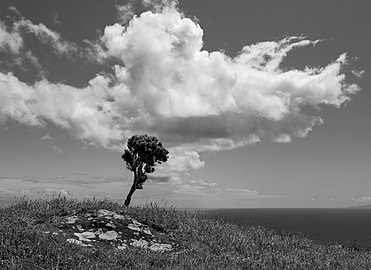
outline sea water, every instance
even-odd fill
[[[205,216],[214,217],[221,217],[226,219],[230,222],[245,225],[260,225],[264,227],[278,231],[282,230],[291,233],[300,233],[305,235],[310,239],[317,241],[323,244],[339,244],[348,247],[357,246],[355,247],[371,250],[371,209],[356,209],[350,208],[332,209],[323,209],[319,208],[313,209],[302,208],[298,209],[280,209],[275,208],[271,209],[230,209],[208,210],[202,210],[201,214]]]

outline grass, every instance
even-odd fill
[[[80,201],[61,197],[57,198],[35,200],[23,199],[8,207],[0,209],[0,269],[170,269],[312,269],[371,269],[371,252],[363,251],[356,251],[335,246],[325,246],[312,241],[301,235],[295,235],[284,233],[279,233],[260,227],[234,225],[222,220],[212,219],[203,219],[196,213],[181,212],[172,207],[160,207],[155,204],[148,204],[143,206],[126,208],[116,203],[106,200],[102,201],[90,200]],[[132,248],[121,251],[110,249],[87,250],[77,245],[68,243],[62,236],[42,233],[41,228],[52,228],[65,216],[88,210],[100,209],[102,208],[130,215],[134,218],[161,225],[167,232],[171,233],[182,243],[183,249],[177,252],[160,253],[138,248]]]

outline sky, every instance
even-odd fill
[[[123,201],[131,185],[132,177],[121,158],[127,139],[134,134],[148,134],[158,137],[171,154],[167,163],[159,165],[141,190],[135,192],[131,202],[135,205],[151,202],[185,208],[345,207],[371,203],[371,151],[370,60],[371,37],[369,33],[371,3],[364,1],[327,0],[323,1],[250,1],[190,0],[177,2],[165,0],[150,1],[86,0],[75,1],[39,0],[5,0],[0,2],[0,203],[8,203],[19,197],[49,197],[58,194],[74,198],[106,198]]]

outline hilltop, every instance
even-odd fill
[[[371,269],[371,253],[367,251],[358,251],[336,246],[327,246],[321,245],[298,234],[279,233],[260,227],[234,225],[221,220],[203,218],[196,213],[178,211],[173,207],[164,208],[154,204],[128,208],[108,200],[100,201],[93,200],[79,201],[62,197],[36,200],[22,199],[8,207],[0,209],[0,269],[209,269]]]

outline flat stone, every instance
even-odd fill
[[[149,248],[150,249],[153,251],[160,251],[158,252],[171,251],[173,249],[171,245],[169,244],[165,244],[156,243],[152,244]]]
[[[116,247],[120,250],[128,249],[127,248],[129,247],[125,244],[123,244]]]
[[[141,226],[145,225],[133,219],[132,221],[134,225],[139,226],[137,227]]]
[[[80,234],[85,238],[90,238],[88,239],[95,238],[96,237],[94,232],[86,231]]]
[[[88,245],[81,243],[83,242],[72,238],[68,238],[70,239],[67,239],[67,242],[76,244],[81,246],[85,247]]]
[[[135,247],[146,248],[148,247],[148,242],[145,240],[141,240],[131,239],[133,240],[132,245],[133,246]]]
[[[112,216],[116,214],[116,213],[105,209],[101,209],[99,210],[98,211],[98,216]]]
[[[99,238],[103,240],[117,240],[118,235],[119,236],[117,232],[115,231],[108,231],[105,233],[103,233],[99,235]]]
[[[143,229],[143,232],[149,235],[152,235],[151,231],[148,229]]]
[[[86,238],[83,236],[82,237],[82,233],[75,233],[73,234],[79,238],[79,241],[84,241],[91,242],[91,240]]]
[[[78,218],[77,216],[70,216],[72,217],[67,217],[66,220],[67,220],[66,223],[68,224],[72,224],[77,223],[75,222],[79,219]]]
[[[137,231],[141,231],[141,229],[135,224],[129,224],[128,227],[129,229]]]
[[[113,217],[114,219],[123,220],[125,219],[125,217],[119,214],[114,214]]]
[[[117,227],[113,224],[109,223],[106,224],[107,227],[110,227],[114,229]]]
[[[104,233],[102,229],[99,228],[96,232],[95,230],[95,235],[99,235]]]

